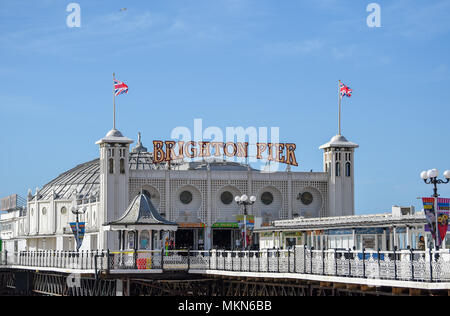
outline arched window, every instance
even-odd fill
[[[140,244],[140,249],[149,249],[150,245],[150,240],[149,232],[147,231],[142,231],[140,234],[140,239],[139,246]]]
[[[129,231],[131,232],[128,232],[128,249],[134,249],[135,247],[135,233],[133,231]]]
[[[112,174],[114,173],[114,161],[111,157],[109,160],[109,173]]]
[[[338,162],[336,162],[336,175],[338,178],[341,174],[340,163]]]
[[[351,176],[351,165],[348,161],[346,164],[345,171],[346,176],[349,177]]]
[[[120,159],[120,172],[121,174],[125,174],[125,161],[122,157],[122,159]]]

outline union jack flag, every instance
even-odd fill
[[[115,95],[118,96],[125,93],[128,93],[128,86],[124,83],[115,79],[114,78],[114,83]]]
[[[347,86],[341,82],[340,83],[340,96],[341,98],[345,96],[350,97],[351,97],[352,93],[352,89],[351,89]]]

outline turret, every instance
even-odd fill
[[[100,146],[100,208],[99,217],[100,225],[104,224],[118,218],[126,209],[128,205],[128,197],[129,168],[128,165],[129,145],[134,142],[131,139],[124,137],[120,131],[113,129],[107,133],[105,137],[95,143]],[[100,244],[106,249],[117,249],[118,245],[116,245],[117,241],[113,239],[113,235],[109,236],[107,232],[100,232]]]
[[[360,147],[357,144],[350,142],[342,135],[336,135],[327,143],[319,148],[324,150],[323,165],[324,172],[328,172],[329,182],[328,180],[329,210],[329,216],[341,216],[354,215],[354,149]]]

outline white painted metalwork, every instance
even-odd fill
[[[168,250],[146,251],[82,251],[78,252],[56,251],[18,252],[14,253],[0,252],[0,266],[15,267],[45,268],[87,270],[138,270],[142,272],[155,270],[218,271],[257,272],[261,277],[265,274],[288,273],[296,275],[300,278],[305,275],[313,275],[386,280],[395,280],[413,282],[450,282],[450,254],[449,250],[433,251],[366,251],[344,250],[313,250],[302,246],[298,246],[292,249],[284,250],[237,251],[228,251],[214,250],[208,251]]]

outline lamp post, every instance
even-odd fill
[[[450,182],[450,170],[446,170],[443,175],[446,179],[446,181],[437,178],[439,175],[439,171],[436,169],[432,169],[430,170],[421,172],[420,176],[424,181],[427,184],[433,184],[434,186],[433,190],[434,192],[433,197],[437,198],[440,196],[437,192],[437,184],[445,184]]]
[[[450,170],[446,170],[443,174],[443,175],[446,179],[447,180],[438,179],[439,173],[440,172],[436,169],[429,169],[431,170],[421,172],[420,176],[424,181],[427,184],[431,184],[435,187],[433,187],[434,194],[431,196],[434,197],[434,205],[436,225],[435,238],[435,242],[436,250],[439,250],[438,242],[437,242],[439,237],[437,217],[437,198],[439,197],[437,184],[446,184],[450,182]]]
[[[247,206],[253,205],[256,201],[256,197],[254,196],[252,196],[248,197],[248,196],[244,194],[244,195],[235,197],[235,200],[238,205],[243,205],[244,207],[244,249],[248,248],[247,247],[247,227],[246,223],[247,215]]]
[[[82,207],[76,206],[76,205],[71,207],[71,211],[75,216],[76,214],[76,232],[75,236],[77,244],[77,251],[79,251],[79,215],[83,215],[85,214],[87,210],[86,206]],[[77,201],[79,201],[78,199]]]

